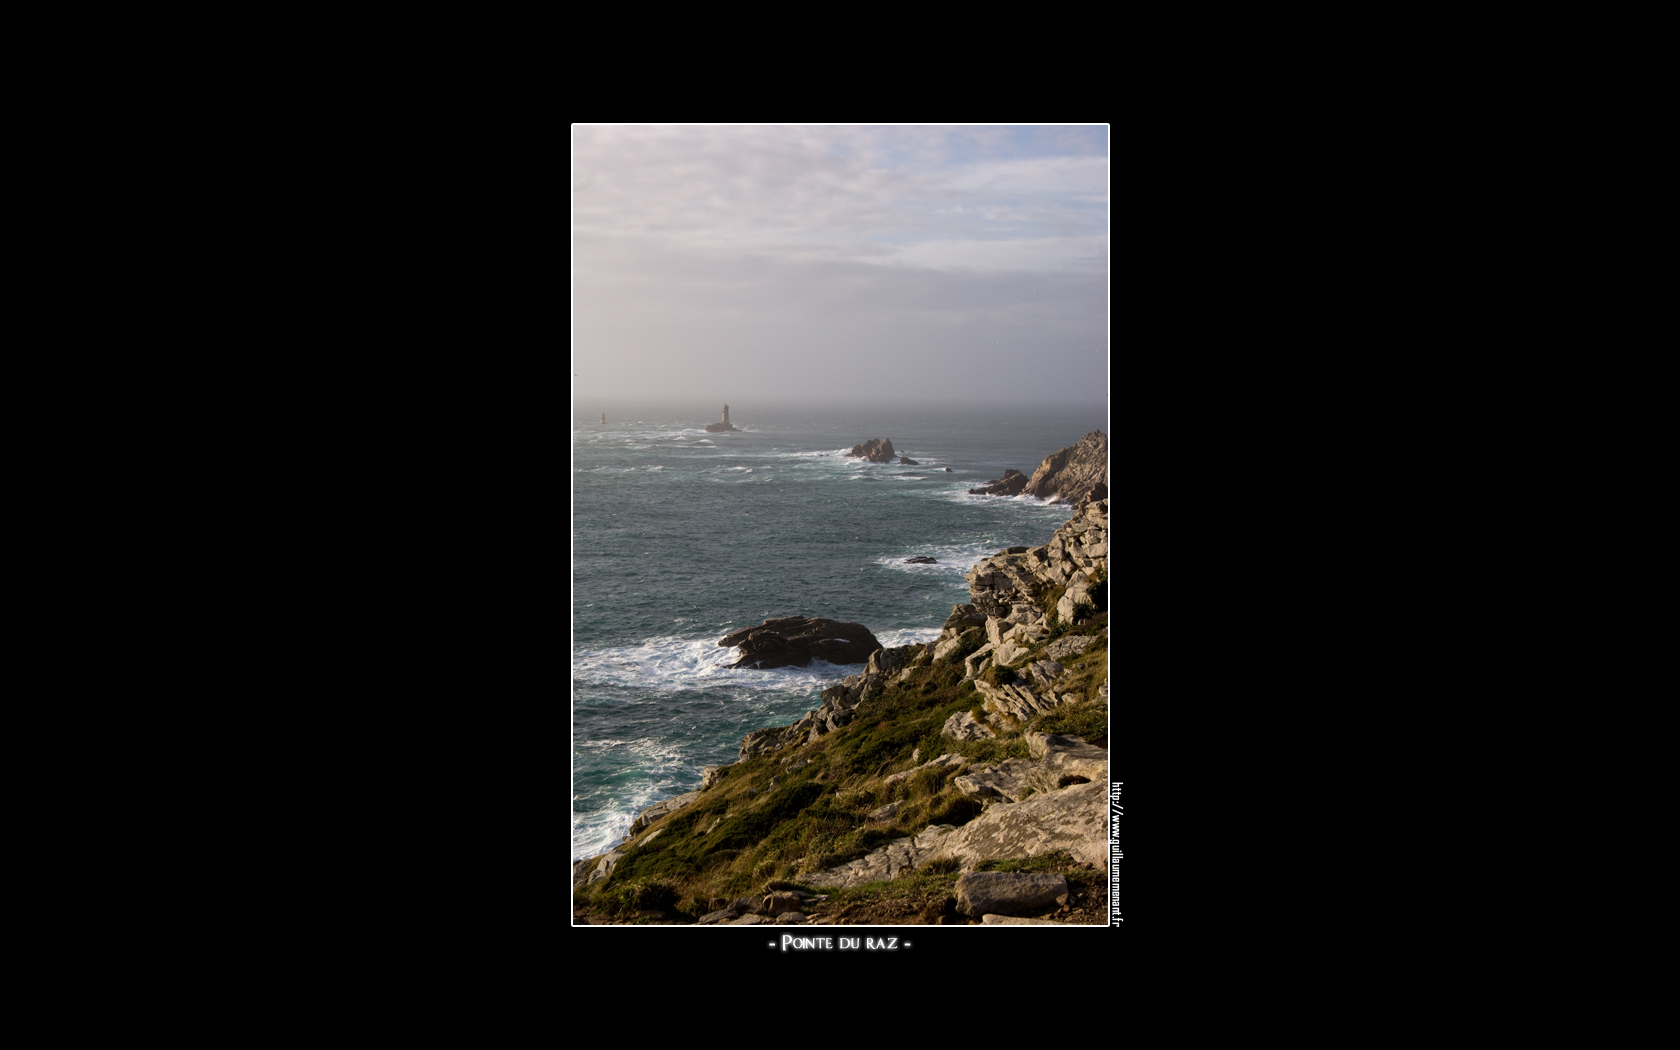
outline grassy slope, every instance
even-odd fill
[[[1107,640],[1101,637],[1084,655],[1062,663],[1078,677],[1063,689],[1084,694],[1087,700],[1064,705],[994,740],[956,742],[939,733],[945,721],[957,711],[980,711],[981,695],[962,676],[961,659],[917,667],[910,680],[862,704],[851,724],[817,740],[739,762],[696,802],[657,823],[628,848],[611,877],[574,894],[578,914],[626,916],[647,909],[674,909],[692,919],[706,912],[710,898],[730,899],[797,883],[798,877],[862,856],[892,839],[917,833],[931,824],[964,824],[984,810],[980,802],[964,797],[951,783],[958,769],[926,770],[887,787],[881,778],[912,767],[911,754],[919,748],[921,762],[954,751],[975,763],[1028,755],[1022,734],[1028,730],[1077,734],[1096,744],[1106,737],[1107,705],[1094,695],[1107,675]],[[859,916],[949,914],[949,886],[956,872],[919,872],[894,882],[830,893],[829,910]],[[868,812],[896,799],[906,801],[889,824],[867,823]],[[1057,634],[1105,634],[1107,615]],[[1041,648],[1013,664],[1017,668],[1044,655]],[[791,773],[787,766],[803,759],[809,763]]]

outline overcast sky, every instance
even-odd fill
[[[590,414],[619,401],[695,401],[739,406],[838,399],[982,403],[1104,400],[1108,375],[1109,128],[1088,126],[572,126],[572,381],[576,410]]]

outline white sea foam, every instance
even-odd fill
[[[935,639],[940,635],[942,628],[909,628],[876,632],[876,638],[887,648],[915,644],[924,644]]]
[[[650,639],[639,646],[596,649],[573,654],[573,678],[577,683],[621,686],[662,692],[722,686],[751,690],[805,690],[857,671],[857,666],[834,665],[815,659],[809,667],[762,670],[730,667],[739,657],[738,649],[717,646],[715,638],[691,639],[667,637]]]
[[[904,552],[877,556],[874,560],[876,564],[897,570],[915,574],[941,576],[947,575],[962,576],[982,560],[995,554],[1007,545],[1001,542],[985,542],[981,543],[920,545]],[[935,564],[909,563],[906,559],[918,556],[928,556],[936,558]]]

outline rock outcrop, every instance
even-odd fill
[[[851,723],[856,709],[870,698],[879,694],[891,678],[901,674],[919,660],[925,663],[926,651],[923,645],[877,648],[870,656],[863,673],[849,676],[823,690],[821,707],[809,711],[804,717],[785,727],[772,727],[750,732],[744,737],[739,750],[739,758],[743,760],[757,754],[772,752],[794,744],[814,743],[824,735]]]
[[[709,424],[704,428],[706,432],[712,433],[731,432],[740,432],[739,428],[736,428],[729,424],[721,422]]]
[[[1045,793],[1039,793],[1013,804],[992,805],[977,818],[939,838],[935,849],[918,858],[917,866],[945,858],[955,859],[968,870],[987,859],[1031,857],[1058,850],[1066,850],[1076,862],[1091,864],[1099,870],[1107,871],[1107,783],[1099,780]]]
[[[870,462],[881,463],[887,463],[893,460],[895,453],[890,439],[870,439],[860,444],[854,446],[847,455],[854,458],[862,458]]]
[[[1067,881],[1063,875],[989,872],[975,872],[962,876],[955,885],[957,909],[965,914],[977,917],[988,914],[1015,915],[1044,910],[1060,900],[1065,902],[1068,894]]]
[[[871,632],[861,624],[806,617],[769,618],[759,626],[742,629],[725,636],[717,645],[727,647],[738,646],[741,654],[734,667],[752,666],[762,670],[788,666],[808,666],[813,658],[836,664],[861,663],[882,646]]]
[[[899,460],[900,465],[907,465],[914,466],[919,465],[918,461],[900,455]]]
[[[919,556],[905,559],[905,563],[920,564],[937,564],[936,558],[925,556]]]
[[[985,483],[982,487],[968,490],[969,494],[979,494],[1005,496],[1014,496],[1020,494],[1026,487],[1031,479],[1017,470],[1008,469],[1000,479]]]
[[[1109,499],[1091,502],[1056,531],[1049,543],[1035,548],[1013,548],[978,563],[966,576],[975,608],[989,617],[1027,624],[1047,617],[1037,605],[1046,593],[1062,586],[1074,591],[1085,590],[1085,600],[1091,600],[1088,581],[1096,569],[1107,564]]]
[[[1103,487],[1102,499],[1107,496],[1108,464],[1108,440],[1101,431],[1092,431],[1077,443],[1045,457],[1022,491],[1029,495],[1059,503],[1077,503],[1099,485]]]

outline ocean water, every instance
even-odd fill
[[[820,704],[821,689],[864,666],[825,664],[764,671],[731,669],[735,651],[715,644],[721,636],[772,616],[817,616],[862,623],[887,647],[933,639],[954,605],[969,598],[963,575],[976,562],[1009,546],[1042,544],[1071,511],[1033,499],[972,496],[965,491],[1014,468],[1030,475],[1041,459],[1096,429],[1108,432],[1105,406],[835,409],[765,408],[731,404],[731,421],[742,433],[707,434],[721,406],[610,406],[604,427],[595,413],[575,419],[572,432],[573,562],[572,655],[573,859],[600,853],[621,839],[638,810],[698,786],[703,766],[735,762],[740,739],[750,730],[788,723]],[[843,456],[852,445],[882,436],[919,465],[871,464]],[[905,558],[936,557],[935,565],[906,565]]]

